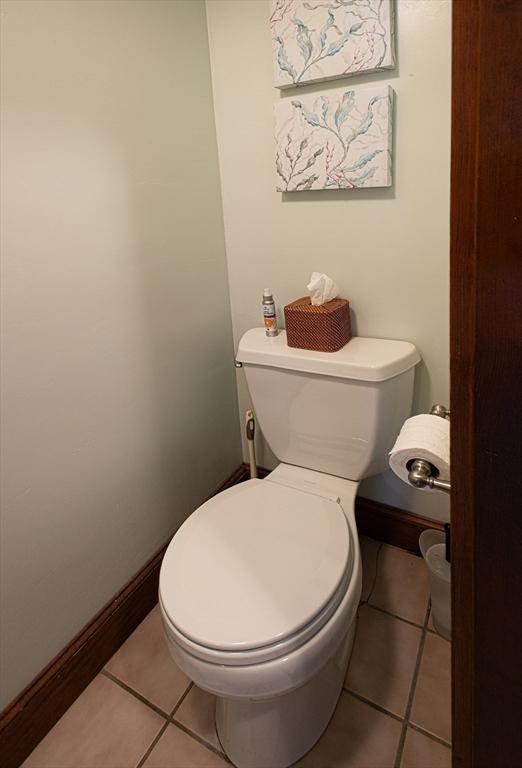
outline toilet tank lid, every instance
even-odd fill
[[[416,347],[411,342],[360,337],[353,337],[347,345],[337,352],[321,352],[299,349],[287,346],[286,331],[280,331],[277,337],[267,337],[263,328],[255,328],[247,331],[240,340],[236,358],[241,363],[279,368],[334,377],[373,382],[380,382],[401,374],[416,365],[421,359]]]

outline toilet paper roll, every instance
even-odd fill
[[[422,414],[410,418],[405,422],[389,455],[389,464],[391,469],[400,479],[409,484],[408,478],[409,464],[413,459],[424,459],[439,470],[438,479],[450,481],[450,421],[437,416],[426,414]],[[431,488],[427,487],[422,489],[432,492]]]

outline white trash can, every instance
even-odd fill
[[[433,624],[437,632],[447,639],[451,639],[451,565],[446,559],[445,549],[446,533],[432,529],[427,529],[420,535],[419,542],[420,549],[429,571],[431,594],[431,611]]]

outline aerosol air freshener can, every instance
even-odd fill
[[[277,326],[275,303],[270,289],[264,289],[262,302],[265,330],[266,335],[270,337],[277,336],[278,333]]]

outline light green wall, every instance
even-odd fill
[[[410,340],[417,345],[424,362],[417,368],[414,413],[426,411],[435,402],[448,403],[448,280],[449,234],[450,89],[450,35],[451,7],[448,0],[400,0],[397,4],[398,70],[305,87],[298,92],[315,93],[324,88],[338,88],[341,83],[389,83],[396,92],[394,188],[351,191],[325,191],[282,195],[275,191],[272,107],[279,98],[295,98],[295,89],[281,93],[273,87],[267,0],[210,0],[207,5],[213,87],[221,173],[226,243],[235,343],[247,328],[261,324],[260,301],[264,286],[271,287],[280,306],[304,294],[312,270],[330,273],[352,304],[357,335]],[[361,494],[442,520],[448,516],[448,499],[439,493],[413,491],[389,473],[362,483]],[[249,406],[243,373],[237,374],[241,412]],[[259,445],[259,462],[271,467],[275,462],[263,442]]]
[[[233,364],[233,352],[204,3],[196,2],[115,1],[57,2],[39,0],[2,3],[2,289],[2,621],[1,707],[16,695],[153,554],[185,518],[241,461]]]

